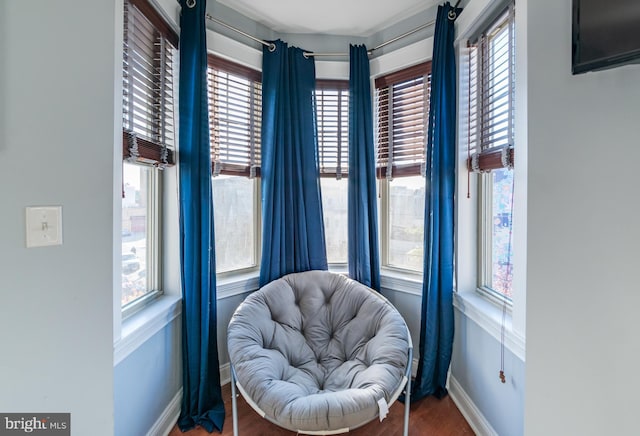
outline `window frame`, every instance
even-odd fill
[[[379,211],[380,218],[379,222],[380,228],[380,254],[381,268],[400,273],[420,274],[420,272],[390,264],[389,261],[389,241],[390,233],[389,229],[390,223],[390,192],[390,185],[389,187],[390,180],[384,179],[379,181]]]
[[[478,263],[477,292],[492,301],[500,304],[505,303],[510,304],[511,300],[491,287],[493,272],[492,251],[493,245],[493,234],[492,230],[493,218],[493,185],[491,173],[481,173],[478,179],[478,256]]]
[[[467,170],[472,173],[477,173],[477,264],[476,291],[485,298],[500,305],[505,305],[508,310],[512,311],[513,299],[493,288],[493,228],[494,224],[493,209],[493,170],[505,169],[513,171],[515,155],[515,137],[514,133],[515,113],[515,5],[511,0],[490,20],[482,26],[478,36],[472,39],[481,47],[474,48],[468,43],[469,50],[467,62],[469,66],[469,90],[468,103],[470,112],[467,114],[469,126]],[[495,28],[501,28],[508,27],[508,49],[509,57],[507,61],[508,75],[508,107],[506,111],[509,126],[507,145],[502,147],[485,147],[478,132],[484,128],[482,121],[477,114],[483,112],[487,102],[482,97],[482,88],[486,87],[485,81],[489,79],[483,75],[483,69],[478,67],[474,70],[471,66],[471,57],[476,53],[477,64],[481,65],[488,60],[484,58],[488,52],[485,34]],[[476,74],[477,96],[471,97],[471,91],[472,74]],[[513,216],[510,223],[513,229]],[[513,235],[510,243],[513,247]],[[470,103],[475,99],[475,104]]]
[[[390,224],[391,200],[390,193],[392,180],[384,179],[378,180],[379,186],[379,209],[380,255],[381,269],[398,274],[410,276],[411,280],[421,280],[423,274],[423,270],[412,269],[407,267],[390,263]],[[419,177],[414,175],[408,177]]]
[[[212,184],[217,174],[233,177],[245,177],[253,182],[253,208],[254,218],[253,223],[254,241],[253,254],[256,264],[240,268],[224,271],[216,271],[216,278],[223,280],[257,272],[260,268],[262,241],[261,229],[262,223],[261,198],[261,183],[260,174],[261,144],[260,131],[256,136],[255,121],[256,111],[260,110],[261,116],[261,103],[259,104],[255,96],[257,83],[259,83],[260,103],[262,96],[262,72],[221,57],[212,53],[208,53],[207,64],[207,86],[208,90],[210,140],[212,173]],[[218,70],[249,80],[251,89],[251,106],[249,110],[252,116],[250,122],[252,134],[247,135],[258,140],[257,145],[254,143],[248,146],[247,154],[257,156],[253,163],[253,167],[250,162],[246,167],[233,164],[226,164],[220,160],[215,160],[215,155],[220,146],[214,143],[214,106],[211,100],[214,83],[210,82],[214,79],[214,73],[210,70]]]
[[[322,124],[319,119],[316,119],[318,142],[318,154],[320,177],[320,185],[323,179],[334,179],[340,183],[345,183],[344,193],[345,199],[348,205],[348,183],[349,135],[348,131],[349,127],[349,81],[344,79],[317,79],[314,92],[314,99],[316,107],[316,118],[319,114],[318,106],[324,101],[324,98],[318,98],[318,91],[323,91],[337,92],[337,118],[340,125],[336,134],[336,141],[338,142],[335,147],[328,146],[329,153],[336,152],[341,155],[335,160],[338,165],[334,166],[329,165],[325,166],[324,152],[322,140],[325,136],[322,132]],[[348,266],[348,248],[344,261],[327,263],[330,268],[336,270],[346,270]],[[328,248],[328,234],[325,227],[325,241]],[[344,222],[345,231],[348,227],[348,214]],[[323,201],[323,219],[327,209],[326,205]],[[345,242],[348,247],[348,234]],[[322,196],[324,192],[321,187]],[[342,123],[346,122],[346,126]]]
[[[178,139],[171,136],[175,129],[175,94],[177,74],[172,74],[167,82],[166,68],[172,69],[176,64],[178,41],[178,35],[148,0],[124,0],[124,15],[123,39],[122,66],[123,100],[122,115],[122,154],[123,162],[144,168],[147,180],[146,253],[147,292],[141,297],[122,305],[123,281],[119,287],[121,319],[126,319],[163,295],[162,278],[162,240],[161,236],[163,221],[163,178],[162,169],[175,164],[174,144]],[[169,143],[161,143],[155,138],[133,135],[131,130],[126,130],[124,126],[131,125],[132,114],[126,115],[126,102],[130,102],[134,97],[131,86],[125,89],[125,80],[133,80],[133,64],[129,63],[131,54],[131,37],[128,33],[136,29],[135,19],[145,18],[148,22],[144,25],[151,27],[155,38],[160,40],[159,48],[154,48],[154,58],[156,57],[155,50],[162,50],[158,57],[162,58],[157,67],[162,71],[158,76],[157,83],[151,78],[154,89],[158,88],[163,93],[169,91],[169,112],[165,111],[164,104],[165,96],[159,96],[163,100],[162,109],[156,109],[163,118],[160,125],[163,132],[157,132],[161,138],[170,138]],[[135,16],[133,25],[129,24],[130,14]],[[171,116],[173,123],[167,123],[166,116]],[[120,235],[119,244],[121,253],[123,240]],[[122,269],[119,275],[122,281]],[[166,61],[172,62],[167,67]],[[167,61],[166,56],[171,56]]]
[[[254,254],[255,264],[253,265],[236,269],[218,272],[216,264],[216,278],[223,280],[252,273],[259,272],[261,259],[262,238],[261,233],[262,222],[261,205],[261,181],[260,177],[251,178],[236,174],[237,175],[223,174],[232,177],[244,177],[251,181],[253,185],[253,197],[252,202],[254,210],[253,230],[255,235],[254,240]],[[212,176],[212,184],[214,178]]]
[[[123,319],[127,318],[158,298],[164,293],[162,285],[162,239],[161,237],[163,204],[162,199],[162,177],[158,168],[148,167],[147,172],[147,217],[146,221],[147,235],[147,262],[146,266],[147,272],[147,286],[148,290],[146,294],[120,307]],[[155,213],[148,213],[152,211]]]

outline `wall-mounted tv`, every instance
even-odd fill
[[[640,0],[573,0],[572,51],[573,49],[572,70],[573,74],[577,74],[595,70],[610,68],[640,59]]]

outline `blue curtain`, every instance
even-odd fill
[[[367,50],[364,45],[356,46],[350,45],[349,113],[349,162],[348,185],[348,261],[350,277],[376,290],[380,290],[376,185],[375,170],[375,158],[372,102],[370,84],[370,70]]]
[[[456,97],[456,72],[454,42],[454,21],[448,17],[453,8],[448,3],[438,8],[434,41],[434,52],[432,62],[431,97],[430,105],[426,167],[427,171],[427,194],[425,200],[425,221],[423,290],[420,339],[420,356],[416,380],[413,387],[412,398],[417,399],[430,395],[441,397],[447,394],[445,385],[451,357],[454,330],[453,307],[454,196],[455,184],[455,165]]]
[[[262,93],[261,177],[262,185],[262,256],[260,274],[260,286],[289,273],[318,269],[327,269],[326,251],[319,181],[318,153],[314,106],[315,68],[313,57],[305,58],[301,49],[289,46],[280,40],[274,42],[275,50],[271,51],[268,46],[263,48]]]
[[[217,346],[216,281],[214,233],[211,175],[211,163],[209,143],[207,87],[206,77],[207,69],[205,22],[206,0],[198,0],[193,8],[186,6],[187,0],[180,0],[182,10],[180,24],[179,131],[179,170],[182,304],[183,395],[181,413],[177,423],[183,432],[198,425],[211,432],[215,429],[221,432],[225,415],[220,386],[219,364]]]

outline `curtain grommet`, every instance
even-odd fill
[[[186,0],[186,3],[187,7],[192,8],[194,8],[196,5],[196,0]]]

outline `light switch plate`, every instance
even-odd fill
[[[28,248],[45,246],[62,245],[62,206],[40,206],[38,207],[26,207],[26,245]]]

